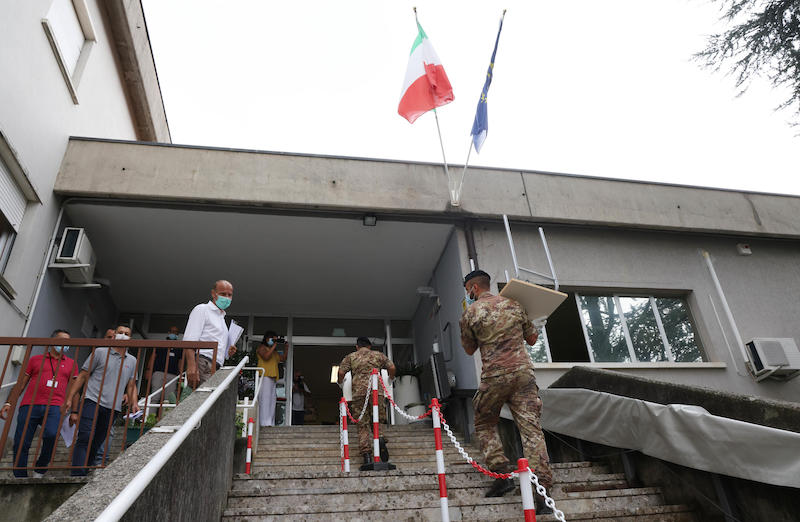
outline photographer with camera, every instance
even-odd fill
[[[276,383],[279,377],[279,362],[287,360],[286,339],[278,336],[276,332],[270,330],[265,333],[257,350],[258,366],[264,369],[264,374],[259,393],[259,423],[260,427],[275,425],[276,395]],[[280,346],[284,352],[277,352]]]
[[[306,398],[311,399],[311,393],[305,381],[303,376],[299,370],[294,370],[294,382],[292,390],[292,400],[291,404],[292,408],[291,413],[291,425],[303,425],[304,421],[306,405]],[[308,406],[311,407],[310,403]]]

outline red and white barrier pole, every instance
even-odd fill
[[[522,498],[525,522],[534,522],[536,521],[534,500],[531,479],[531,473],[529,470],[529,465],[528,460],[524,458],[520,458],[518,461],[518,471],[520,483],[520,489]]]
[[[343,449],[342,466],[342,471],[346,472],[350,472],[349,445],[349,440],[347,422],[347,411],[346,400],[343,396],[340,401],[341,429],[341,440]]]
[[[245,473],[250,475],[251,471],[252,451],[252,441],[254,418],[248,418],[247,433],[247,443],[246,462],[246,466]]]
[[[373,368],[371,377],[372,387],[372,401],[373,405],[372,409],[373,429],[373,456],[374,462],[380,462],[379,435],[379,422],[378,389],[378,369]]]
[[[440,406],[437,398],[433,398],[431,407],[435,440],[437,471],[438,476],[441,511],[441,518],[443,522],[449,522],[449,513],[447,492],[442,441],[440,417]]]

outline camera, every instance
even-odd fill
[[[282,336],[275,338],[275,343],[278,344],[287,344],[286,338]]]

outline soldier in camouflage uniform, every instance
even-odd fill
[[[524,452],[540,482],[549,491],[552,486],[552,473],[540,423],[541,405],[532,362],[523,342],[533,345],[539,335],[519,302],[489,293],[490,275],[477,269],[466,276],[464,283],[470,303],[460,322],[462,344],[467,354],[472,355],[479,347],[482,361],[481,383],[473,401],[476,433],[489,470],[499,473],[507,473],[515,469],[504,454],[497,428],[500,412],[504,403],[508,403],[521,435]],[[514,488],[512,479],[497,479],[485,496],[500,496]],[[547,511],[543,505],[536,513]]]
[[[352,400],[349,404],[350,410],[354,417],[360,413],[364,405],[366,395],[371,394],[371,375],[373,368],[386,369],[390,379],[394,378],[395,372],[395,366],[387,356],[380,352],[371,350],[371,341],[366,337],[358,337],[356,345],[356,351],[347,355],[339,364],[338,379],[340,384],[343,380],[345,375],[350,370],[352,378]],[[364,466],[369,466],[373,461],[372,400],[370,402],[364,415],[358,423],[359,453],[364,457]],[[383,388],[379,381],[378,385],[379,401],[379,418],[381,423],[386,423],[386,414],[383,406]],[[381,460],[385,462],[389,460],[385,439],[381,436],[380,445]]]

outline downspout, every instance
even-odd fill
[[[732,313],[716,273],[709,254],[707,251],[703,250],[702,253],[711,276],[724,312],[733,332],[737,344],[740,349],[744,362],[749,361],[745,347]]]
[[[464,225],[465,237],[469,259],[474,260],[474,270],[479,268],[478,256],[475,244],[472,220],[465,220]]]
[[[24,326],[20,336],[25,337],[29,330],[31,320],[37,304],[43,282],[52,254],[57,235],[63,218],[64,208],[69,200],[62,202],[50,241],[48,249],[43,260],[33,298],[28,308]]]

